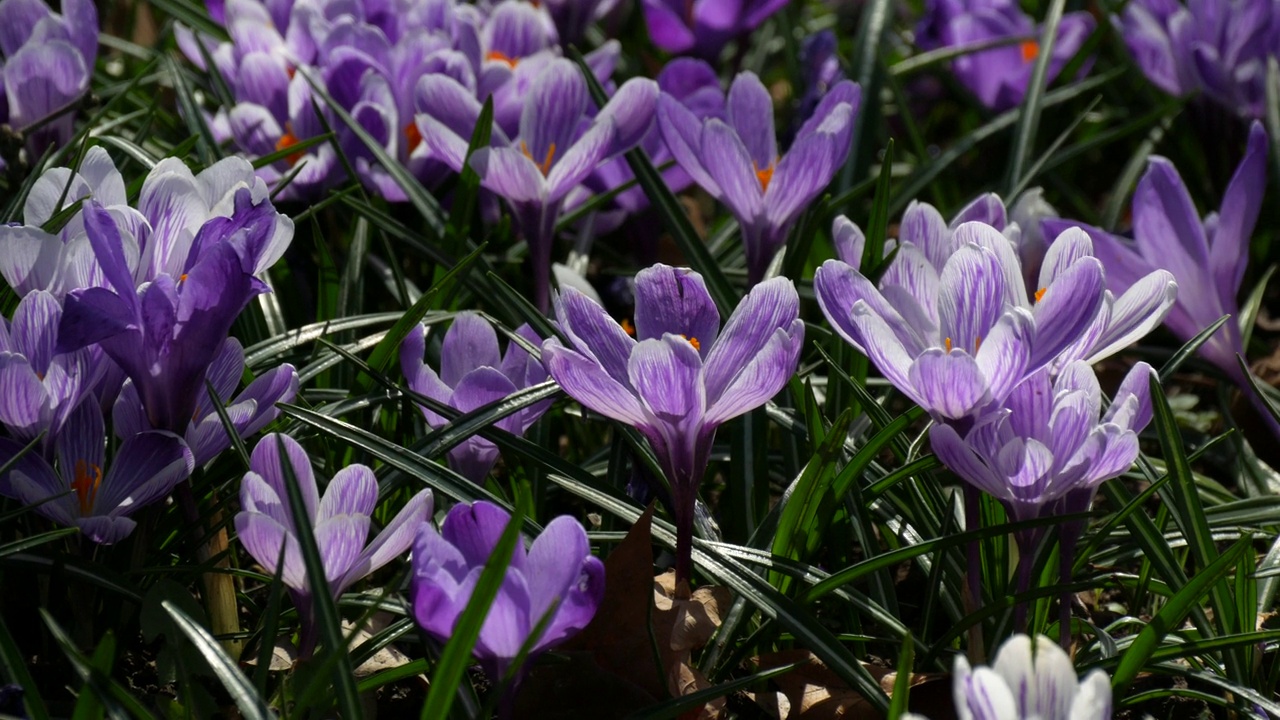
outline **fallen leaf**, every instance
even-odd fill
[[[772,680],[788,701],[788,713],[777,717],[788,720],[879,720],[882,716],[866,698],[846,685],[840,678],[809,651],[797,649],[770,653],[753,658],[761,671],[797,662],[805,664]],[[951,681],[949,675],[938,673],[913,673],[910,682],[909,710],[924,715],[932,720],[947,720],[956,716],[951,700]],[[891,696],[898,673],[886,668],[863,663],[885,692]],[[771,713],[781,709],[781,705],[764,694],[762,708]]]

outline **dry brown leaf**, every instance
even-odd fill
[[[850,688],[815,656],[807,650],[789,650],[762,655],[754,659],[763,670],[798,662],[806,663],[772,680],[789,702],[789,713],[778,717],[791,720],[880,720],[881,714],[859,693]],[[950,678],[943,673],[917,673],[912,675],[909,709],[935,720],[943,720],[956,717],[950,699]],[[862,663],[888,695],[892,693],[897,674],[889,669]],[[766,711],[772,712],[778,706],[762,705]]]

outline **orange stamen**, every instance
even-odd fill
[[[624,332],[629,336],[634,337],[636,333],[636,329],[630,319],[624,318],[619,322]]]
[[[511,57],[500,51],[494,50],[486,54],[486,60],[500,62],[507,64],[513,70],[517,65],[520,59]]]
[[[1020,48],[1022,61],[1027,64],[1037,59],[1040,50],[1038,42],[1029,40],[1021,43]]]
[[[694,348],[696,351],[701,349],[700,343],[696,337],[690,337],[686,335],[682,335]]]
[[[542,163],[536,165],[544,177],[548,176],[555,157],[556,149],[556,143],[551,143],[548,149],[545,157]],[[531,152],[528,147],[526,142],[521,140],[521,151],[523,155],[531,160],[534,160]]]
[[[775,160],[769,164],[766,168],[762,169],[753,161],[753,165],[755,173],[763,191],[767,191],[775,170],[777,161]]]
[[[415,151],[417,147],[421,144],[423,137],[418,127],[415,122],[410,122],[405,126],[403,131],[407,141],[408,152],[411,153]]]
[[[298,137],[294,134],[290,123],[286,122],[285,128],[285,132],[277,142],[275,148],[277,152],[282,151],[297,145],[300,141]],[[304,152],[297,152],[286,156],[286,160],[290,167],[294,165],[304,156]]]
[[[980,349],[982,339],[981,337],[980,337],[976,339],[975,344],[975,355]]]
[[[101,469],[98,465],[88,463],[83,460],[77,460],[75,470],[75,476],[71,483],[71,487],[78,497],[81,515],[86,516],[90,515],[93,509],[96,498],[96,494],[103,478]]]
[[[947,353],[952,352],[952,343],[951,338],[948,337],[944,339],[944,348]]]
[[[183,282],[188,278],[188,274],[186,273],[182,273],[184,274],[181,274],[178,280],[179,284]]]
[[[1040,302],[1047,291],[1047,288],[1041,288],[1035,292],[1034,296],[1035,298],[1035,302]]]

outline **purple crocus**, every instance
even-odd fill
[[[414,327],[401,344],[400,363],[408,385],[413,391],[465,413],[547,380],[547,375],[540,362],[513,341],[508,346],[505,356],[500,355],[497,336],[492,326],[477,313],[466,312],[458,315],[444,337],[441,352],[441,368],[439,374],[424,362],[426,328],[420,324]],[[477,484],[482,484],[498,459],[498,448],[490,440],[472,435],[449,452],[449,462],[453,469]],[[521,436],[549,407],[551,401],[543,401],[499,420],[494,426]],[[419,406],[429,426],[437,429],[450,421],[425,406]],[[536,346],[542,340],[525,324],[516,333]]]
[[[560,516],[552,520],[528,546],[518,543],[498,594],[487,615],[474,650],[492,683],[498,684],[537,626],[550,616],[539,636],[532,642],[529,659],[579,632],[591,621],[603,597],[605,576],[603,563],[592,555],[584,528],[570,516]],[[430,523],[420,525],[413,547],[410,588],[414,618],[428,634],[443,643],[450,639],[459,616],[467,608],[478,579],[511,517],[501,507],[482,501],[456,504],[447,514],[438,533]]]
[[[957,655],[953,671],[953,698],[958,717],[968,720],[1020,720],[1024,718],[1043,720],[1110,720],[1112,716],[1112,692],[1109,679],[1104,671],[1095,669],[1080,681],[1067,653],[1046,637],[1016,634],[1002,644],[991,666],[972,667],[963,655]],[[902,720],[929,720],[922,715],[906,713]]]
[[[1124,12],[1113,20],[1138,65],[1151,82],[1170,95],[1183,96],[1200,91],[1217,103],[1243,116],[1261,118],[1265,113],[1265,85],[1268,59],[1280,56],[1280,8],[1268,0],[1201,0],[1184,4],[1175,0],[1133,0],[1124,5]]]
[[[682,580],[691,580],[691,546],[695,502],[717,426],[768,402],[794,374],[803,340],[804,324],[798,317],[799,298],[790,280],[779,277],[756,285],[740,303],[721,332],[719,313],[698,273],[656,264],[637,275],[634,339],[602,308],[572,288],[566,288],[556,304],[556,316],[570,346],[551,338],[543,344],[543,359],[550,374],[568,395],[590,410],[638,429],[650,443],[671,486],[677,533],[677,577]]]
[[[752,31],[788,3],[783,0],[644,0],[644,13],[650,36],[656,46],[673,54],[693,54],[711,61],[715,61],[727,43]]]
[[[84,396],[92,380],[88,350],[60,353],[55,352],[57,330],[62,313],[62,306],[52,294],[37,290],[25,296],[19,303],[10,323],[0,317],[0,421],[16,439],[27,442],[46,432],[46,445],[58,435],[71,412]]]
[[[195,415],[204,376],[226,338],[233,322],[251,298],[267,289],[255,275],[265,254],[272,248],[278,216],[268,200],[254,205],[249,188],[241,188],[236,195],[234,212],[230,218],[214,218],[200,227],[178,275],[161,272],[139,289],[126,261],[124,240],[110,214],[93,200],[85,201],[82,216],[95,256],[112,288],[94,287],[69,292],[59,327],[57,351],[67,352],[98,343],[135,384],[151,427],[184,433]]]
[[[739,221],[746,252],[749,284],[762,280],[771,261],[785,243],[792,224],[827,185],[847,157],[856,113],[860,104],[860,87],[849,81],[840,82],[823,98],[812,116],[803,125],[785,156],[777,146],[771,97],[755,73],[743,72],[736,77],[727,95],[727,122],[714,118],[700,120],[678,100],[664,95],[658,101],[657,120],[673,157],[701,188],[725,204]]]
[[[280,573],[301,620],[299,649],[302,657],[310,657],[317,640],[311,585],[298,541],[294,513],[299,510],[307,517],[324,566],[326,583],[335,599],[356,582],[400,556],[411,544],[417,527],[432,516],[432,491],[423,490],[414,495],[384,529],[366,545],[378,496],[378,484],[372,470],[358,463],[337,471],[321,498],[309,456],[293,438],[274,433],[265,436],[252,451],[249,472],[244,476],[240,491],[241,510],[234,519],[238,540],[268,574]],[[303,502],[303,508],[291,508],[286,484],[288,480],[281,459],[283,453],[288,459]],[[283,567],[277,567],[283,546]]]
[[[547,9],[554,21],[562,42],[566,44],[581,42],[587,27],[594,22],[606,16],[619,4],[619,0],[542,0],[541,5]]]
[[[552,247],[565,198],[606,160],[637,145],[651,126],[658,90],[654,81],[638,78],[627,81],[593,119],[588,115],[590,100],[586,82],[572,61],[554,58],[541,70],[524,100],[518,136],[509,139],[495,130],[490,146],[476,152],[469,162],[481,177],[482,186],[506,200],[530,249],[534,275],[535,303],[544,309],[548,306]],[[419,84],[419,102],[428,114],[419,116],[425,138],[446,164],[461,169],[468,147],[467,138],[459,134],[456,118],[478,114],[478,104],[457,83],[424,81]]]
[[[1247,150],[1223,196],[1219,211],[1206,216],[1202,221],[1186,187],[1170,160],[1153,155],[1133,197],[1133,240],[1124,239],[1101,229],[1066,220],[1043,220],[1046,233],[1051,236],[1068,227],[1082,227],[1093,240],[1094,251],[1107,270],[1107,284],[1119,294],[1138,282],[1142,275],[1160,267],[1169,270],[1182,290],[1164,324],[1185,342],[1226,314],[1233,317],[1199,349],[1202,356],[1216,365],[1253,398],[1246,375],[1235,358],[1244,355],[1237,298],[1249,256],[1249,242],[1261,208],[1266,183],[1267,137],[1259,122],[1252,123]],[[1260,407],[1261,415],[1270,420],[1270,413]]]
[[[88,400],[80,403],[68,418],[64,429],[53,441],[53,464],[36,453],[23,454],[0,480],[0,494],[16,499],[26,505],[35,505],[36,512],[64,526],[77,527],[91,540],[100,544],[112,544],[128,536],[137,524],[127,516],[168,495],[175,485],[188,477],[194,466],[191,453],[181,438],[169,432],[155,431],[141,433],[126,439],[115,452],[109,465],[106,460],[106,433],[100,408],[96,402]],[[0,437],[0,465],[10,462],[22,452],[23,445]]]
[[[0,67],[0,121],[28,134],[26,147],[30,160],[38,159],[49,147],[66,144],[73,134],[74,107],[86,93],[97,56],[98,38],[98,13],[92,0],[64,0],[61,5],[63,14],[54,13],[42,0],[4,0],[0,5],[0,53],[4,54]]]
[[[954,75],[987,107],[996,111],[1006,110],[1021,103],[1027,92],[1035,62],[1040,53],[1039,41],[1042,31],[1014,0],[928,0],[924,18],[917,29],[917,41],[922,49],[929,50],[945,47],[959,47],[1006,39],[1013,41],[1022,37],[1021,42],[974,52],[955,58],[951,64]],[[1064,14],[1060,21],[1047,71],[1046,82],[1052,82],[1081,47],[1096,25],[1091,15],[1084,11]]]
[[[238,395],[232,397],[245,370],[244,348],[236,338],[227,338],[208,368],[204,380],[212,386],[238,437],[247,439],[268,425],[280,415],[276,403],[293,401],[300,382],[295,367],[284,363],[259,375]],[[198,397],[195,411],[185,431],[185,439],[192,452],[196,466],[203,466],[231,446],[232,441],[202,382],[196,393]],[[127,380],[114,405],[112,418],[114,433],[123,438],[151,429],[144,407],[132,380]]]
[[[839,335],[870,358],[892,384],[942,422],[967,422],[1007,397],[1023,378],[1051,362],[1091,326],[1105,300],[1101,263],[1089,256],[1066,257],[1031,304],[1023,287],[1021,270],[1010,241],[988,224],[969,221],[957,227],[952,237],[959,248],[949,252],[939,273],[923,251],[903,242],[879,289],[853,266],[837,260],[826,261],[815,274],[814,285],[820,307]]]

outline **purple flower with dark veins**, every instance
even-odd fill
[[[191,452],[181,438],[169,432],[152,431],[130,436],[118,448],[108,464],[106,458],[106,432],[100,408],[95,400],[89,399],[80,403],[69,417],[63,430],[53,441],[53,463],[49,462],[38,453],[30,452],[18,457],[24,448],[22,444],[0,437],[0,466],[18,458],[6,474],[0,477],[0,494],[34,507],[36,512],[64,526],[79,528],[86,537],[99,544],[111,544],[126,538],[137,524],[127,516],[167,496],[174,486],[189,476],[194,466]]]
[[[307,517],[320,554],[328,586],[335,599],[350,586],[400,556],[411,544],[418,526],[432,516],[432,491],[423,490],[414,495],[382,531],[368,543],[372,515],[378,501],[378,483],[371,468],[357,464],[338,470],[320,497],[310,459],[301,446],[288,436],[273,433],[262,438],[252,452],[249,472],[244,476],[240,491],[241,510],[234,519],[238,540],[268,574],[279,573],[295,604],[301,621],[299,650],[302,657],[310,657],[317,640],[311,585],[298,541],[294,513],[298,509]],[[303,508],[290,507],[282,456],[287,457],[302,498]],[[283,568],[277,566],[283,545]]]
[[[408,385],[415,392],[465,413],[547,380],[547,373],[539,362],[515,342],[510,342],[505,355],[500,355],[497,336],[492,326],[478,314],[467,312],[458,315],[444,337],[441,352],[441,366],[439,374],[424,362],[426,328],[420,324],[414,327],[401,344],[400,363]],[[449,462],[454,470],[477,484],[482,484],[498,459],[498,447],[488,440],[473,434],[449,452]],[[551,406],[548,399],[499,420],[494,426],[520,436]],[[419,406],[429,426],[437,429],[450,421],[424,406]],[[525,324],[515,331],[535,346],[542,340]]]
[[[91,381],[88,351],[83,349],[68,353],[55,353],[57,331],[62,312],[62,306],[50,292],[37,290],[26,295],[19,303],[10,323],[0,317],[0,421],[15,438],[28,443],[44,432],[46,446],[58,435],[70,414],[87,391]]]
[[[540,623],[550,615],[540,635],[533,639],[529,660],[587,627],[603,598],[605,575],[603,563],[592,555],[584,528],[570,516],[560,516],[552,520],[528,546],[518,542],[498,594],[488,612],[474,651],[493,684],[501,682],[507,669]],[[467,608],[478,579],[511,518],[506,510],[485,501],[456,504],[447,514],[438,533],[430,523],[422,523],[413,546],[410,586],[413,614],[419,625],[440,643],[449,641],[459,616]]]
[[[556,316],[570,345],[551,338],[543,344],[543,359],[549,372],[568,395],[590,410],[636,428],[649,441],[671,486],[677,531],[677,578],[691,580],[691,549],[695,500],[718,425],[767,403],[793,376],[803,341],[804,323],[798,318],[799,299],[792,282],[780,277],[756,285],[740,303],[721,332],[719,313],[698,272],[656,264],[637,275],[634,339],[602,308],[572,288],[566,288],[556,304]]]
[[[110,214],[93,200],[85,201],[82,217],[95,255],[111,288],[94,286],[69,292],[59,327],[57,351],[68,352],[97,343],[121,367],[137,389],[151,427],[184,434],[196,413],[205,374],[225,341],[233,321],[253,297],[268,289],[257,277],[273,248],[278,216],[268,200],[253,205],[248,187],[237,191],[233,216],[211,218],[197,232],[178,275],[158,271],[150,282],[137,287],[127,262],[123,239]]]
[[[727,206],[739,222],[746,253],[749,284],[760,282],[798,217],[826,187],[847,158],[856,113],[860,105],[860,87],[846,80],[835,85],[800,129],[785,156],[778,147],[774,126],[772,98],[755,73],[743,72],[736,77],[726,98],[727,122],[713,117],[702,121],[676,99],[664,94],[658,101],[657,120],[672,156],[700,187]]]
[[[185,432],[185,439],[193,454],[196,466],[203,466],[231,446],[232,441],[205,388],[204,381],[211,385],[237,435],[246,440],[280,416],[276,403],[292,401],[297,394],[299,383],[297,372],[291,364],[282,364],[259,375],[239,394],[232,398],[245,369],[244,348],[236,338],[227,338],[207,370],[204,380],[196,390],[197,398],[196,409]],[[151,429],[144,407],[132,382],[127,380],[113,407],[113,429],[118,437],[125,438]]]

